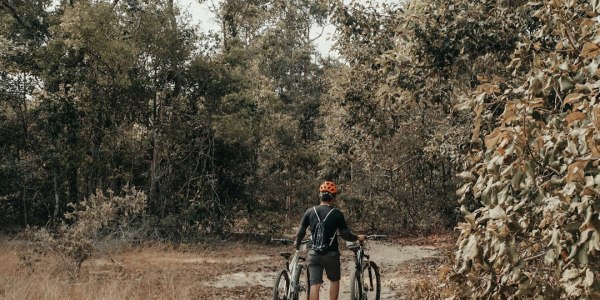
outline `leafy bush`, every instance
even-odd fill
[[[146,203],[146,194],[131,187],[127,186],[123,188],[124,196],[116,196],[110,189],[106,195],[98,189],[94,195],[77,204],[69,203],[73,211],[65,214],[65,219],[69,222],[64,222],[53,231],[43,228],[30,228],[24,234],[30,241],[29,251],[21,256],[22,264],[33,269],[33,263],[40,257],[50,252],[59,256],[65,269],[72,277],[76,278],[83,262],[91,257],[101,237],[111,236],[118,234],[124,237],[126,230],[136,217],[143,213]]]
[[[498,297],[589,299],[600,297],[599,263],[598,256],[600,249],[600,207],[598,200],[600,193],[600,108],[597,102],[599,92],[600,30],[597,17],[600,8],[595,1],[547,1],[526,4],[532,8],[531,16],[539,25],[519,42],[509,67],[514,77],[498,84],[486,83],[487,87],[479,89],[480,94],[466,103],[476,113],[473,131],[473,143],[481,146],[472,157],[473,167],[459,175],[468,182],[457,192],[462,198],[472,194],[482,207],[471,211],[464,206],[465,222],[458,224],[461,233],[456,254],[456,272],[451,274],[453,278],[463,280],[472,294],[479,298]],[[498,108],[504,112],[496,119],[492,113]]]

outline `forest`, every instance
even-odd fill
[[[281,0],[231,0],[211,1],[220,30],[204,31],[175,0],[0,0],[0,232],[29,242],[31,253],[51,251],[73,261],[73,276],[102,241],[118,238],[136,245],[150,241],[179,245],[211,240],[249,239],[259,243],[295,231],[303,211],[318,203],[318,186],[325,180],[334,180],[341,191],[337,203],[354,230],[414,238],[455,231],[450,252],[434,279],[411,290],[413,299],[598,299],[600,295],[600,103],[600,2],[596,0],[407,0],[403,1]],[[334,55],[325,56],[317,50],[314,28],[335,26]],[[31,256],[20,259],[31,265]]]

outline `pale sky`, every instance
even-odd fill
[[[211,30],[219,30],[219,26],[216,22],[215,15],[211,12],[210,8],[213,4],[218,4],[219,0],[206,0],[200,5],[198,0],[176,0],[178,1],[183,12],[187,12],[191,15],[193,23],[199,25],[202,31],[207,32]],[[330,53],[333,42],[332,38],[335,31],[335,27],[331,25],[327,25],[323,31],[323,33],[315,42],[318,51],[325,57],[329,55],[335,55],[335,53]],[[321,34],[322,27],[316,28],[316,27],[311,30],[311,35],[315,37]]]
[[[200,5],[198,0],[177,0],[183,12],[187,12],[191,15],[193,23],[199,25],[202,31],[207,32],[211,30],[219,30],[219,26],[216,22],[215,15],[210,11],[210,7],[214,4],[218,4],[219,0],[206,0]],[[317,49],[323,57],[332,56],[336,56],[335,52],[331,51],[331,48],[333,44],[333,37],[335,33],[335,27],[332,25],[327,25],[323,30],[323,34],[315,41]],[[317,28],[316,27],[311,29],[311,36],[316,37],[321,33],[322,29],[321,27]],[[400,1],[386,0],[377,0],[374,2],[384,2],[391,3]]]
[[[218,30],[219,28],[216,22],[215,15],[211,12],[209,8],[213,3],[218,4],[219,0],[206,0],[200,5],[198,0],[177,0],[183,12],[186,12],[190,14],[194,23],[200,25],[200,27],[203,31]]]

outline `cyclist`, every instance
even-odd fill
[[[340,210],[333,207],[336,199],[337,188],[334,182],[328,180],[321,184],[319,191],[320,201],[320,205],[307,209],[302,218],[296,237],[295,246],[299,250],[300,241],[304,238],[307,228],[310,226],[314,241],[316,227],[319,223],[323,226],[322,233],[323,240],[327,241],[325,250],[316,251],[314,247],[309,251],[308,261],[310,288],[310,300],[319,300],[319,291],[323,281],[323,269],[327,274],[327,278],[331,281],[330,294],[330,300],[337,300],[338,298],[341,277],[340,254],[338,247],[337,236],[338,230],[340,236],[347,241],[363,241],[366,236],[353,234],[347,225],[343,214]]]

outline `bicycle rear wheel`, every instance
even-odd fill
[[[364,295],[363,299],[374,300],[380,300],[381,289],[380,274],[379,268],[374,262],[370,261],[363,269],[363,289]]]
[[[287,297],[290,282],[289,277],[287,270],[284,269],[277,273],[275,279],[273,297],[274,300],[289,300]]]
[[[295,275],[295,282],[297,283],[295,295],[296,299],[294,300],[309,300],[310,285],[309,280],[309,272],[308,268],[304,265],[298,265],[297,271]]]

